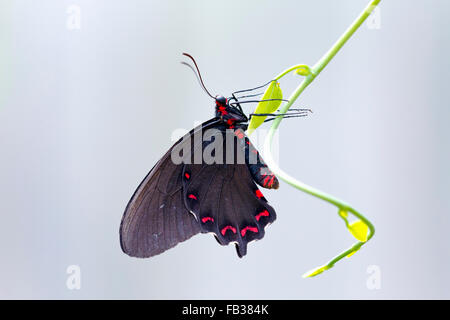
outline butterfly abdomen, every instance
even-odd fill
[[[253,145],[245,134],[242,129],[239,128],[235,130],[235,135],[239,138],[240,142],[245,150],[245,160],[251,173],[252,177],[256,183],[265,188],[270,189],[278,189],[279,185],[279,181],[266,164],[257,150]]]

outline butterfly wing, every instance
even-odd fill
[[[226,164],[226,153],[223,157],[223,164],[185,164],[183,175],[189,175],[189,179],[183,179],[184,200],[187,208],[195,214],[200,224],[201,231],[213,233],[220,244],[226,245],[232,242],[236,243],[237,254],[240,258],[247,253],[247,244],[251,241],[260,239],[264,237],[265,227],[276,219],[275,210],[269,205],[256,185],[247,164],[236,162],[236,155],[233,164]],[[234,144],[235,155],[241,150],[245,150],[244,144],[238,142]],[[223,132],[225,144],[227,133]],[[224,153],[227,149],[224,144]]]
[[[200,232],[201,228],[195,218],[187,209],[185,205],[182,184],[182,173],[184,169],[184,163],[176,164],[172,161],[171,152],[174,148],[182,148],[184,143],[191,141],[190,137],[199,131],[210,127],[217,123],[217,119],[212,119],[193,129],[174,144],[158,163],[151,170],[138,187],[128,204],[123,215],[120,228],[120,241],[122,250],[127,254],[134,257],[150,257],[161,253]]]

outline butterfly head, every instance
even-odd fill
[[[223,121],[229,124],[240,123],[249,121],[248,119],[240,107],[235,107],[234,105],[230,105],[229,100],[223,96],[216,96],[215,98],[216,108],[215,113],[216,111],[216,117],[220,118]]]

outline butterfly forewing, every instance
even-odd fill
[[[218,121],[212,119],[194,129],[174,144],[171,148],[146,176],[137,189],[125,209],[120,228],[120,241],[122,249],[126,254],[136,257],[149,257],[159,254],[181,242],[186,240],[201,231],[199,224],[185,206],[182,187],[182,175],[184,163],[174,164],[171,158],[171,152],[175,147],[188,142],[190,136],[202,129],[209,128]]]

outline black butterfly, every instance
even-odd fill
[[[175,143],[151,170],[138,187],[125,209],[120,228],[120,241],[122,250],[127,254],[134,257],[150,257],[161,253],[198,233],[213,233],[217,241],[223,246],[232,242],[236,243],[238,257],[246,255],[248,242],[264,238],[265,227],[276,219],[276,212],[269,204],[257,186],[276,190],[280,183],[264,162],[245,134],[249,120],[242,110],[239,99],[234,94],[228,99],[222,96],[213,97],[204,85],[195,60],[190,55],[184,54],[192,59],[197,69],[199,81],[208,94],[215,99],[215,117],[195,128]],[[211,163],[202,158],[195,162],[196,152],[202,155],[214,143],[223,146],[221,155],[217,155],[217,150],[213,149],[211,155],[226,161],[218,161]],[[233,150],[227,148],[225,141],[229,141],[231,135],[234,139]],[[208,130],[216,133],[211,139],[205,139],[205,135]],[[173,162],[174,154],[182,157],[182,162]],[[201,143],[195,143],[195,136],[201,137]],[[226,157],[233,153],[231,163]],[[243,161],[238,161],[239,154],[243,156]],[[218,138],[223,138],[221,143]]]

